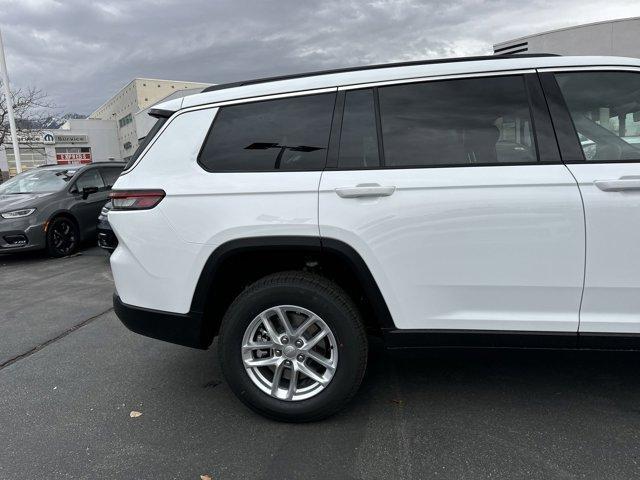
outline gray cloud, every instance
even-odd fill
[[[524,2],[497,0],[467,0],[448,2],[427,0],[367,1],[341,0],[307,1],[302,0],[256,1],[232,0],[121,0],[94,2],[83,0],[0,0],[1,21],[11,79],[14,86],[36,86],[46,91],[61,110],[89,113],[131,79],[138,76],[219,83],[248,78],[335,67],[416,59],[491,53],[492,43],[539,31],[592,21],[640,15],[638,0],[591,1],[587,0],[531,0]]]

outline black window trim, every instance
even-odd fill
[[[602,160],[586,160],[571,114],[555,76],[562,73],[599,72],[616,72],[640,74],[640,68],[635,67],[595,66],[541,68],[537,70],[541,81],[551,114],[552,121],[558,137],[558,145],[560,149],[563,163],[568,165],[583,164],[631,164],[640,163],[640,159]],[[571,160],[577,157],[581,157],[581,160]]]
[[[384,146],[384,138],[382,132],[382,128],[380,108],[379,97],[379,87],[377,86],[373,88],[374,103],[375,119],[378,145],[379,167],[384,169],[386,166],[386,162]]]
[[[253,101],[240,101],[216,106],[216,105],[209,107],[218,109],[205,135],[197,155],[197,163],[205,172],[218,174],[231,173],[272,173],[276,172],[280,173],[303,172],[321,172],[326,170],[334,131],[334,119],[336,115],[338,98],[339,93],[336,87],[329,90],[313,91],[308,93],[302,92],[295,92],[295,94],[277,94],[265,97],[261,97]],[[220,110],[226,107],[233,107],[237,105],[242,105],[255,104],[292,98],[308,97],[318,95],[328,95],[326,94],[334,95],[334,103],[329,134],[325,155],[325,161],[323,166],[319,168],[307,169],[283,170],[279,169],[265,170],[219,170],[206,167],[201,160],[202,155],[208,139],[215,124],[219,116]]]
[[[548,129],[553,133],[553,127],[548,109],[541,106],[546,103],[540,84],[536,90],[537,75],[534,70],[523,72],[498,72],[494,75],[478,75],[470,74],[469,76],[453,75],[449,77],[433,79],[424,79],[408,82],[398,82],[363,86],[362,88],[349,88],[338,91],[345,92],[359,90],[374,89],[374,104],[376,115],[376,119],[380,165],[373,167],[339,168],[336,157],[335,166],[327,167],[327,170],[338,171],[379,170],[450,168],[474,168],[504,166],[518,166],[555,165],[562,164],[556,142],[541,142],[537,128]],[[384,148],[381,124],[378,89],[390,86],[468,79],[478,79],[515,76],[521,78],[523,82],[531,119],[532,134],[536,150],[536,162],[503,162],[479,164],[471,164],[467,163],[457,164],[431,165],[404,165],[396,166],[386,165],[384,154]],[[552,160],[541,161],[541,144]],[[551,138],[555,139],[555,133]]]
[[[399,79],[366,83],[361,86],[351,85],[340,85],[307,91],[286,92],[264,95],[256,98],[246,97],[189,108],[179,114],[201,109],[220,108],[249,103],[257,103],[292,97],[307,96],[334,92],[336,96],[326,162],[324,170],[343,171],[400,169],[492,167],[497,166],[522,166],[595,163],[638,163],[633,160],[589,161],[566,160],[568,143],[562,144],[562,134],[575,136],[574,146],[579,147],[580,155],[584,156],[572,121],[567,126],[563,114],[569,115],[564,99],[555,80],[554,73],[585,71],[620,71],[640,74],[640,69],[632,66],[595,66],[584,66],[548,67],[454,74],[435,77],[422,77],[414,79]],[[384,151],[380,131],[378,131],[378,144],[380,160],[380,167],[338,168],[338,152],[344,106],[344,96],[348,91],[355,90],[374,89],[375,107],[379,113],[378,88],[396,85],[476,78],[488,78],[520,75],[524,79],[529,103],[529,108],[532,113],[532,129],[538,161],[533,162],[433,165],[399,166],[384,166]],[[552,161],[541,161],[540,139],[537,128],[552,128],[557,144],[545,144],[545,149],[559,151],[559,157]],[[216,114],[204,138],[197,157],[197,162],[207,173],[264,173],[269,171],[261,170],[216,171],[208,169],[201,164],[200,159],[204,145],[217,118]],[[541,99],[535,99],[535,88],[531,89],[531,83],[537,75],[542,91]],[[312,169],[310,170],[273,170],[273,172],[317,172],[322,170]],[[534,100],[544,100],[547,109],[537,109],[534,104]],[[125,169],[123,173],[129,173],[130,169]],[[549,76],[554,82],[548,82]]]
[[[345,91],[338,91],[335,102],[331,128],[325,170],[332,170],[337,168],[339,155],[340,145],[345,99]]]
[[[541,83],[537,73],[523,74],[527,94],[532,125],[532,133],[536,148],[536,152],[538,163],[544,165],[562,164],[561,157],[555,130],[553,125],[551,116]]]
[[[346,90],[339,90],[338,93],[341,97],[339,107],[337,101],[336,106],[335,114],[339,116],[339,122],[335,122],[337,131],[334,133],[332,130],[332,140],[337,142],[335,149],[327,163],[325,170],[334,171],[349,171],[372,170],[380,170],[385,168],[381,129],[380,117],[378,104],[377,87],[370,87],[350,88]],[[344,113],[346,94],[353,91],[362,91],[364,90],[371,90],[373,95],[378,153],[379,161],[379,166],[361,167],[355,167],[343,168],[339,166],[339,159],[340,143],[342,131],[342,124]]]

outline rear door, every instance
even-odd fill
[[[71,208],[72,212],[78,220],[83,238],[91,235],[96,231],[98,218],[101,209],[107,201],[109,196],[109,190],[106,186],[103,178],[98,168],[90,168],[79,176],[72,188],[75,198],[74,204]],[[97,192],[89,194],[85,199],[82,192],[84,188],[98,188]]]
[[[576,336],[584,270],[584,227],[582,206],[575,180],[559,159],[557,146],[537,76],[532,73],[381,85],[367,89],[342,88],[338,104],[344,102],[340,140],[321,179],[319,213],[321,237],[343,241],[357,250],[373,273],[398,329],[533,331],[569,332],[568,339]]]
[[[563,150],[563,157],[578,182],[585,208],[586,238],[586,261],[585,284],[580,317],[580,330],[588,344],[591,333],[640,333],[640,69],[631,71],[590,67],[592,68],[547,72],[541,74]]]

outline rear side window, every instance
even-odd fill
[[[206,170],[235,172],[250,171],[295,170],[322,170],[325,165],[335,99],[335,94],[331,93],[280,99],[222,107],[218,113],[200,154],[199,161]]]
[[[527,92],[523,76],[507,76],[438,81],[383,87],[379,89],[379,97],[385,164],[390,167],[483,165],[533,163],[538,159],[535,145]]]
[[[631,72],[603,72],[573,72],[556,74],[556,79],[566,102],[578,135],[580,143],[587,161],[609,161],[640,160],[640,74]]]
[[[82,174],[77,180],[75,185],[75,189],[80,192],[85,188],[90,188],[95,187],[100,189],[105,187],[104,182],[97,168],[89,170]]]
[[[342,169],[370,168],[379,166],[379,158],[376,123],[374,97],[372,89],[347,91],[345,97],[340,144],[338,166]]]

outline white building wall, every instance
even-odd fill
[[[565,55],[607,55],[640,58],[640,17],[637,17],[582,25],[536,34],[499,43],[494,45],[494,52],[498,54],[519,53],[547,53]]]
[[[61,128],[61,130],[67,130],[73,133],[84,133],[88,135],[89,139],[89,146],[91,147],[92,159],[93,162],[102,161],[121,161],[123,158],[120,151],[117,130],[117,123],[113,120],[83,119],[69,119]]]

